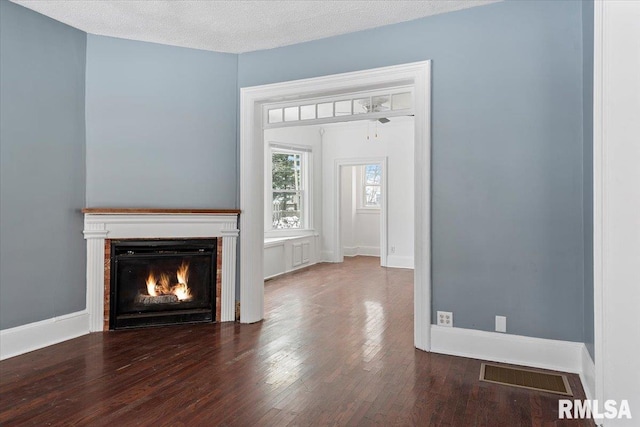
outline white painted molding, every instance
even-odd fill
[[[640,1],[623,1],[595,0],[594,5],[594,133],[593,149],[594,225],[594,335],[595,359],[595,399],[601,401],[626,399],[635,419],[606,420],[605,426],[637,426],[640,409],[640,349],[638,308],[640,304],[640,270],[637,263],[640,255],[640,195],[638,191],[640,155],[640,79]]]
[[[604,1],[594,1],[594,65],[593,110],[593,241],[594,319],[594,348],[596,360],[595,373],[595,393],[594,398],[604,402],[604,346],[603,331],[604,319],[603,300],[604,296],[603,287],[604,274],[603,255],[604,197],[603,189],[604,185],[604,148],[603,83],[604,75],[603,52],[605,47],[603,30],[604,8]]]
[[[415,195],[414,199],[415,237],[414,257],[416,266],[414,277],[414,343],[417,348],[428,351],[430,347],[431,298],[430,211],[431,94],[431,61],[413,63],[294,81],[251,87],[240,88],[240,207],[243,213],[241,217],[240,256],[240,298],[242,303],[241,322],[248,323],[260,321],[264,315],[264,251],[263,247],[264,231],[264,147],[262,123],[262,104],[285,99],[302,99],[306,97],[353,92],[366,89],[401,86],[413,86],[414,93],[415,133]],[[328,259],[329,252],[322,252],[322,260]]]
[[[221,295],[220,299],[221,307],[221,322],[231,321],[235,321],[235,297],[236,275],[236,255],[238,230],[235,228],[235,224],[227,223],[228,228],[221,231],[222,237],[222,260]]]
[[[103,331],[104,313],[104,247],[106,239],[184,238],[222,238],[223,247],[221,311],[221,321],[235,321],[235,313],[236,242],[239,234],[237,227],[237,214],[140,214],[85,214],[84,225],[84,235],[87,242],[87,312],[89,316],[89,331],[94,332]]]
[[[358,249],[360,249],[356,246],[357,247],[343,247],[342,252],[344,257],[353,257],[358,255]]]
[[[84,335],[89,333],[89,313],[84,309],[83,311],[77,312],[0,331],[0,360],[6,359]]]
[[[581,374],[583,367],[583,353],[586,349],[583,343],[554,340],[491,332],[459,328],[454,328],[431,325],[432,335],[431,352],[471,358],[566,372]]]
[[[579,372],[581,381],[587,398],[589,400],[595,399],[595,364],[590,355],[586,347],[587,346],[583,346],[581,354],[581,367]]]
[[[354,247],[343,247],[343,256],[350,257],[361,256],[365,256],[380,257],[381,252],[380,251],[380,247],[368,246],[356,246]]]
[[[392,255],[388,255],[387,260],[387,266],[393,268],[401,268],[414,269],[414,258],[412,257]]]

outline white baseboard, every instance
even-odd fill
[[[334,255],[333,251],[321,251],[321,261],[324,262],[333,263],[335,262]]]
[[[583,376],[583,352],[586,352],[586,346],[582,343],[546,339],[459,328],[454,328],[431,325],[431,348],[432,352],[498,362],[579,374]],[[588,385],[584,385],[585,391]]]
[[[289,273],[305,268],[315,265],[318,262],[309,262],[292,268],[288,270],[279,272],[271,275],[264,278],[264,280],[267,280],[275,278],[283,275]]]
[[[366,246],[358,246],[358,250],[357,255],[362,256],[370,256],[379,257],[380,255],[380,248],[378,247]]]
[[[589,400],[595,399],[595,364],[590,355],[585,345],[583,347],[581,360],[582,364],[580,374],[581,381],[587,398]]]
[[[387,255],[387,267],[396,268],[405,268],[414,269],[414,258],[409,256],[405,256]]]
[[[77,312],[0,331],[0,360],[6,359],[87,334],[89,333],[89,313],[84,309],[83,311]]]
[[[343,256],[348,257],[350,257],[357,256],[358,252],[358,247],[344,247],[343,250]]]
[[[380,247],[360,246],[356,246],[354,247],[343,247],[343,256],[347,257],[362,256],[369,256],[380,257]]]

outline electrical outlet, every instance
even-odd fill
[[[452,327],[453,325],[453,312],[437,311],[437,325],[442,326],[448,327]]]
[[[495,329],[497,332],[501,332],[506,333],[506,316],[500,316],[496,315],[495,318]]]

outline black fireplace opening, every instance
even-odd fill
[[[112,240],[111,245],[111,276],[109,329],[119,329],[187,323],[211,322],[215,320],[217,239],[193,239],[189,240]]]

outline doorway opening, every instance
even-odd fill
[[[387,232],[387,201],[388,196],[386,184],[386,158],[380,159],[364,159],[360,160],[342,159],[336,163],[336,231],[336,262],[344,262],[344,257],[368,256],[380,258],[380,266],[386,267],[386,255],[388,251],[386,242]]]
[[[288,100],[316,99],[320,97],[398,87],[411,87],[415,95],[414,106],[414,235],[414,344],[418,349],[429,350],[431,318],[430,293],[431,289],[430,276],[430,61],[415,63],[342,74],[241,89],[240,142],[240,207],[242,211],[240,226],[240,283],[241,323],[259,322],[264,316],[264,223],[265,198],[264,178],[265,156],[263,126],[265,122],[263,105]],[[287,112],[283,110],[282,117],[285,121]],[[382,119],[385,113],[378,113]]]

